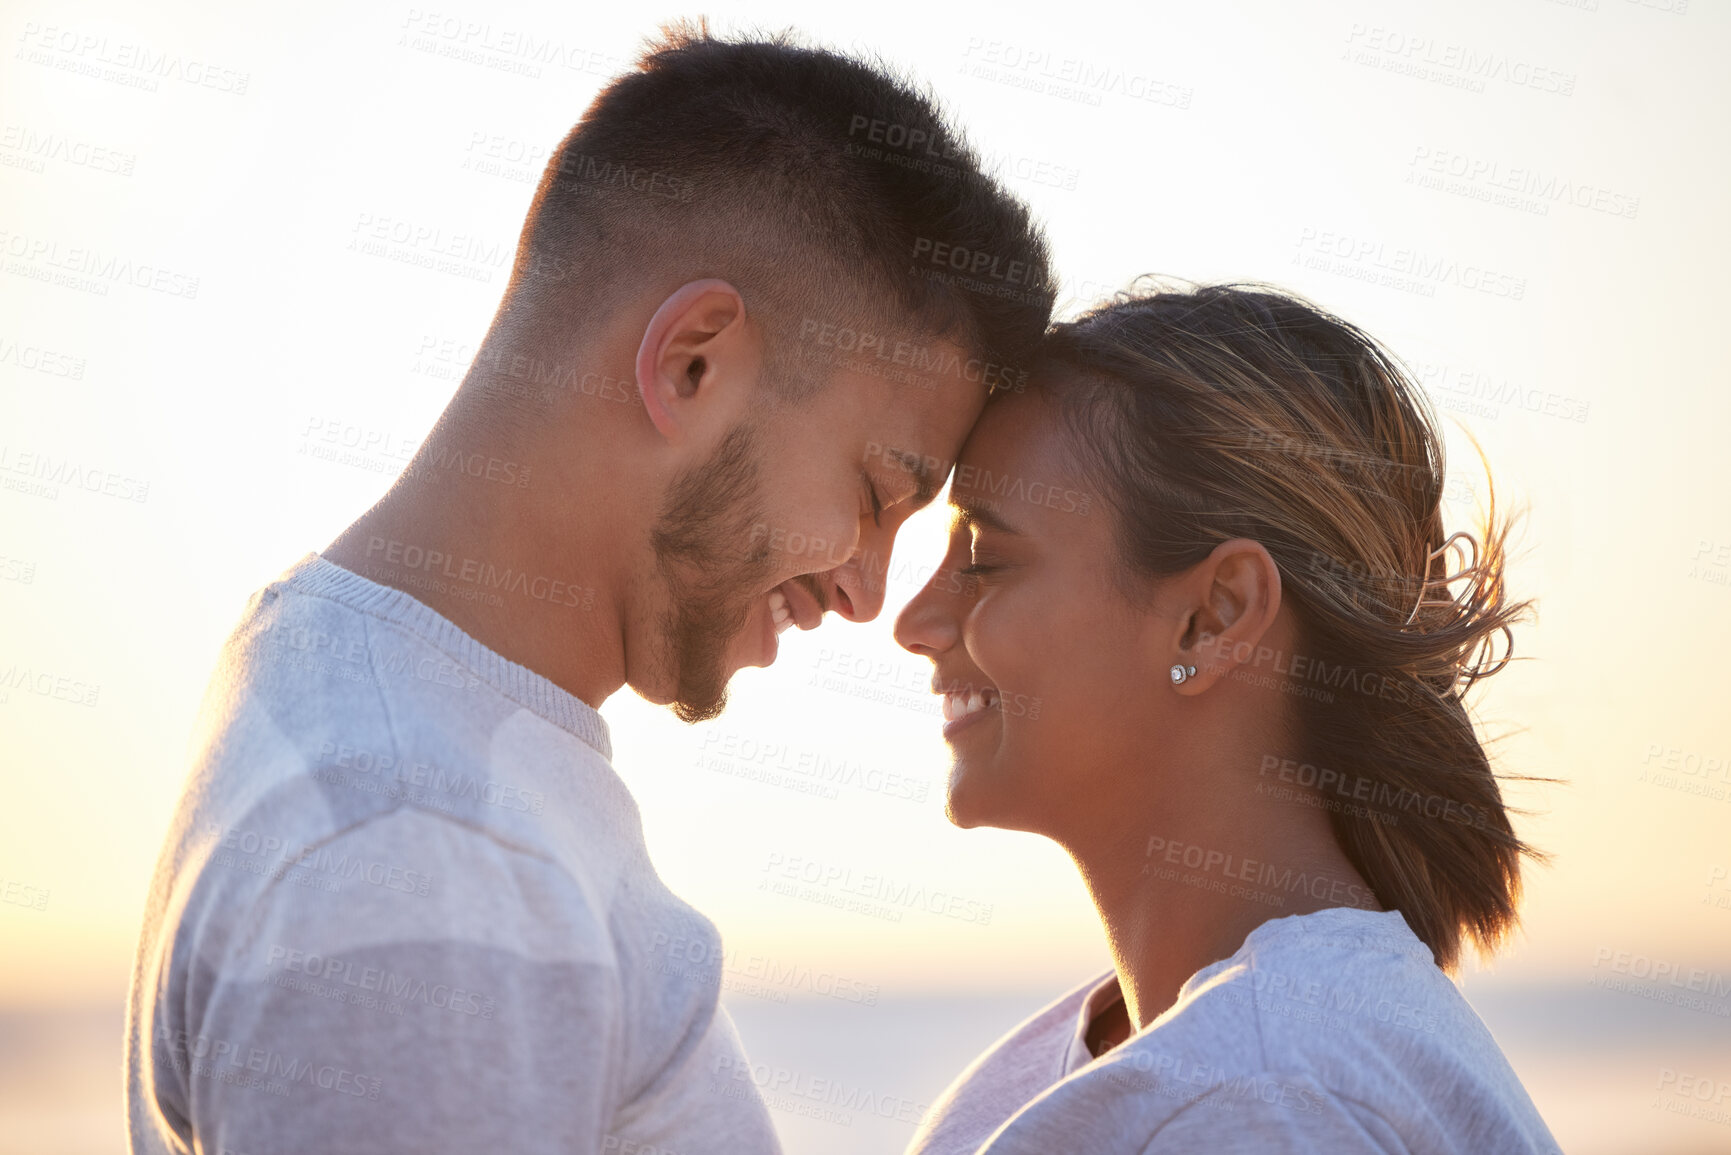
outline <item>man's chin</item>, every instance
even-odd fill
[[[716,668],[696,673],[689,669],[683,671],[679,686],[669,702],[676,716],[689,724],[712,720],[722,714],[728,702],[730,680],[740,667],[729,657],[723,659]]]
[[[669,708],[684,721],[697,722],[710,720],[721,713],[727,702],[727,688],[725,679],[721,682],[719,692],[698,684],[687,678],[684,684],[676,684],[677,679],[658,679],[654,682],[632,681],[629,687],[642,699],[652,705]]]
[[[702,678],[694,678],[687,670],[680,688],[669,700],[677,716],[689,722],[710,720],[721,714],[727,703],[731,680],[741,670],[747,668],[766,668],[774,662],[776,655],[774,647],[765,653],[755,640],[754,630],[749,624],[729,647],[717,670],[706,672]],[[770,647],[776,646],[772,636]]]
[[[727,703],[727,693],[725,687],[719,696],[707,701],[691,701],[681,698],[671,704],[672,711],[680,720],[688,724],[696,724],[711,721],[719,717],[725,710]]]

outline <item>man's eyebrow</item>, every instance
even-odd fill
[[[1021,532],[1008,524],[989,503],[973,499],[965,495],[957,495],[952,488],[949,500],[955,511],[954,522],[958,528],[966,528],[975,525],[1001,533],[1020,536]]]
[[[948,473],[947,467],[940,476],[932,467],[938,464],[919,454],[887,447],[882,454],[884,458],[893,462],[912,477],[916,484],[916,491],[912,499],[913,508],[918,509],[930,504],[940,490]]]

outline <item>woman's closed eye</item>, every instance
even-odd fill
[[[969,563],[959,571],[963,575],[980,578],[1000,573],[1009,567],[1006,561],[990,553],[976,549],[972,552]]]

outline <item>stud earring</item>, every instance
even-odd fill
[[[1181,664],[1174,664],[1170,670],[1170,676],[1174,685],[1181,684],[1196,673],[1195,666],[1185,666]]]

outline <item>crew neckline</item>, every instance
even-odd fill
[[[1140,1033],[1134,1029],[1125,1040],[1096,1056],[1089,1048],[1086,1037],[1095,1018],[1106,1011],[1115,1002],[1123,1002],[1123,997],[1116,970],[1112,968],[1092,984],[1083,996],[1077,1013],[1072,1019],[1072,1032],[1070,1046],[1066,1051],[1061,1078],[1116,1050]]]
[[[318,553],[309,552],[272,586],[283,585],[298,592],[326,598],[410,633],[460,663],[497,692],[590,746],[610,763],[612,751],[609,727],[597,710],[529,668],[507,659],[479,642],[442,615],[407,592],[374,581],[345,568]]]

